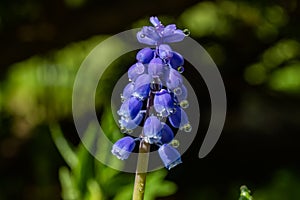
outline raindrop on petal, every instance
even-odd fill
[[[190,33],[189,29],[184,29],[183,32],[185,35],[185,36],[189,36],[190,34]]]

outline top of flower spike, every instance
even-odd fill
[[[144,26],[141,31],[140,30],[137,34],[137,38],[140,43],[151,45],[158,45],[166,43],[170,43],[179,42],[183,40],[186,36],[184,32],[182,30],[178,29],[177,29],[175,24],[172,24],[165,26],[161,23],[157,17],[150,17],[150,21],[153,25],[155,27],[149,26]]]

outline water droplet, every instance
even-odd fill
[[[177,111],[176,108],[172,108],[172,110],[170,110],[170,113],[173,114]]]
[[[127,99],[122,95],[124,94],[120,94],[121,101],[122,103]]]
[[[143,193],[144,192],[143,188],[140,187],[139,190],[139,192]]]
[[[156,91],[160,91],[162,89],[162,85],[161,81],[159,77],[155,77],[154,79],[153,77],[153,80],[150,85],[151,90],[155,92]]]
[[[117,113],[120,117],[122,114],[123,113],[119,110],[118,109]]]
[[[179,140],[175,139],[173,139],[170,143],[171,146],[175,148],[178,148],[180,144]]]
[[[182,89],[179,87],[178,87],[173,90],[173,91],[175,95],[181,95],[182,93]]]
[[[143,38],[146,36],[143,34],[141,34],[140,37]]]
[[[184,125],[183,130],[186,132],[191,132],[192,130],[192,126],[188,123]]]
[[[177,69],[177,70],[179,73],[183,73],[184,71],[184,67],[183,66],[179,66]]]
[[[123,133],[126,133],[127,131],[128,130],[124,127],[120,127],[120,131]]]
[[[163,117],[161,113],[159,113],[158,112],[157,117],[160,121],[161,119],[162,121]]]
[[[185,109],[186,108],[190,107],[189,106],[189,102],[186,100],[184,100],[180,102],[180,106]]]
[[[186,36],[189,36],[190,35],[190,31],[188,29],[184,29],[183,32]]]
[[[133,130],[132,129],[128,129],[126,130],[128,134],[129,134],[133,133]]]

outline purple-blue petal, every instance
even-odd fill
[[[153,58],[150,62],[148,66],[148,71],[149,75],[154,76],[159,76],[163,74],[164,72],[164,65],[163,61],[159,58]]]
[[[137,38],[139,41],[140,42],[145,44],[154,45],[158,44],[161,40],[161,38],[157,31],[154,27],[148,26],[144,26],[141,31],[137,33]]]
[[[123,117],[121,117],[121,119],[119,121],[120,126],[126,128],[128,130],[132,130],[136,128],[141,122],[144,116],[144,114],[143,113],[139,113],[134,119],[127,119]]]
[[[137,78],[135,81],[134,93],[132,95],[142,100],[148,97],[149,95],[150,90],[151,76],[148,74],[143,74],[138,77]]]
[[[176,70],[172,68],[170,68],[167,81],[166,84],[168,88],[172,90],[178,87],[182,84],[182,77],[180,73]]]
[[[162,129],[162,125],[159,119],[155,116],[151,116],[147,118],[144,124],[143,131],[143,133],[147,142],[151,143],[150,144],[158,142],[161,138],[160,133]]]
[[[136,58],[137,60],[142,63],[145,64],[149,63],[153,58],[154,56],[154,52],[151,48],[147,47],[142,49],[137,53]]]
[[[175,94],[176,98],[179,103],[182,101],[187,99],[187,95],[188,95],[187,89],[184,85],[183,83],[181,86],[180,84],[179,90],[180,88],[180,92]]]
[[[154,101],[154,107],[157,113],[158,112],[161,116],[165,117],[167,116],[173,111],[174,107],[174,102],[172,97],[168,92],[167,90],[163,90],[155,94]]]
[[[150,45],[156,45],[157,43],[157,41],[152,38],[150,38],[143,33],[143,31],[139,31],[137,34],[137,38],[140,43]]]
[[[123,103],[120,108],[118,112],[119,115],[122,116],[127,119],[134,119],[140,111],[142,107],[143,104],[142,101],[141,101],[135,97],[130,97],[130,98],[123,102]]]
[[[113,155],[115,155],[118,159],[123,160],[128,158],[130,154],[133,150],[135,146],[135,140],[132,138],[128,136],[127,136],[118,140],[113,146],[111,151]]]
[[[169,60],[173,55],[173,54],[172,50],[170,46],[165,44],[161,44],[160,46],[159,44],[158,51],[159,57],[164,60]]]
[[[165,144],[161,146],[158,151],[159,155],[165,166],[165,167],[169,170],[179,164],[183,162],[181,160],[181,156],[180,154],[176,149],[171,146],[167,144]]]
[[[162,26],[162,24],[159,19],[155,16],[151,16],[153,17],[150,17],[150,21],[154,27]]]
[[[122,94],[121,96],[122,100],[128,100],[126,99],[130,98],[134,91],[134,84],[132,83],[128,83],[130,84],[127,84],[123,90]]]
[[[175,111],[175,112],[168,117],[170,124],[175,128],[181,128],[186,125],[190,123],[189,122],[186,112],[183,109],[178,106],[176,106]]]
[[[163,38],[163,43],[170,43],[179,42],[183,40],[186,36],[183,32],[183,31],[178,29],[176,30],[171,34],[165,35]]]
[[[178,67],[183,65],[184,63],[184,59],[182,55],[178,53],[173,51],[173,55],[171,59],[170,60],[170,64],[172,67],[173,68],[177,70]]]
[[[172,130],[166,123],[162,122],[162,125],[163,127],[161,131],[161,138],[160,140],[162,144],[164,144],[168,143],[172,141],[174,137],[174,134]]]
[[[128,77],[130,80],[135,81],[138,76],[142,74],[144,74],[145,70],[145,66],[141,63],[136,63],[130,67],[128,71]]]

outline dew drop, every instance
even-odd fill
[[[192,130],[192,126],[188,123],[184,125],[183,130],[186,132],[191,132]]]
[[[190,107],[189,106],[189,102],[186,100],[184,100],[180,102],[180,106],[185,109],[186,108]]]
[[[162,121],[163,117],[161,113],[159,113],[158,112],[157,117],[160,121],[161,119]]]
[[[143,38],[146,36],[143,34],[141,34],[140,37]]]
[[[179,73],[183,73],[184,71],[184,67],[183,66],[179,66],[177,69],[177,70]]]
[[[127,131],[128,130],[124,127],[120,127],[120,131],[123,133],[126,133]]]
[[[126,130],[128,134],[129,134],[133,133],[133,130],[132,129],[128,129]]]
[[[178,87],[173,90],[173,91],[175,95],[181,95],[182,93],[182,89],[179,87]]]
[[[170,143],[171,146],[175,148],[178,148],[180,144],[179,140],[175,139],[173,139]]]
[[[151,90],[154,92],[160,91],[162,88],[162,83],[159,77],[155,77],[154,79],[153,77],[153,80],[150,85]]]
[[[186,36],[189,36],[190,35],[190,31],[188,29],[184,29],[183,32]]]

